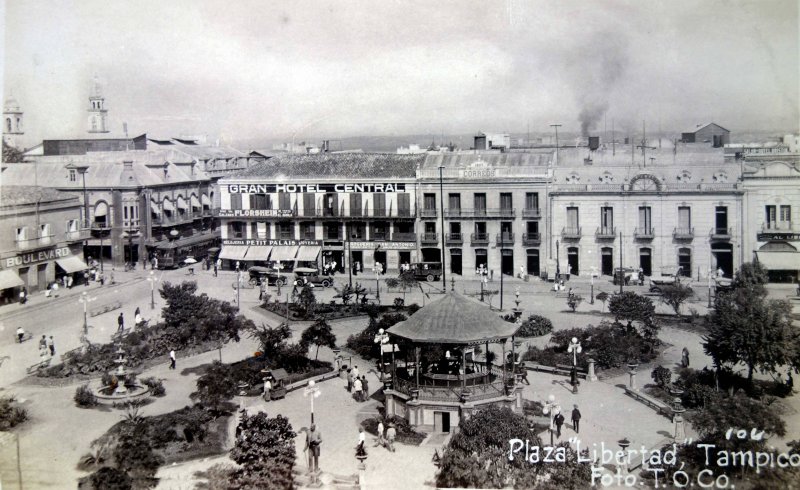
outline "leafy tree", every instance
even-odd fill
[[[293,487],[293,469],[296,459],[295,440],[296,434],[287,418],[280,415],[271,419],[265,412],[259,412],[251,417],[246,413],[242,414],[238,427],[236,442],[230,454],[231,458],[242,467],[233,475],[232,488],[284,489]]]
[[[657,384],[660,388],[665,388],[671,384],[672,373],[669,369],[659,365],[651,371],[651,377]]]
[[[414,287],[417,283],[416,276],[410,271],[401,271],[397,278],[388,278],[384,280],[389,288],[401,288],[403,295],[403,299],[405,302],[406,292]]]
[[[3,162],[10,163],[20,163],[24,162],[24,157],[23,152],[15,147],[8,145],[4,140],[2,146],[2,158]]]
[[[319,346],[326,346],[332,349],[336,347],[336,337],[327,321],[323,318],[320,318],[306,329],[303,332],[301,336],[300,344],[304,349],[308,349],[311,344],[316,345],[315,361],[318,357]]]
[[[304,317],[306,318],[313,317],[314,311],[316,304],[316,299],[315,295],[313,291],[313,286],[309,283],[303,286],[298,296],[298,303],[303,310]]]
[[[530,315],[522,324],[516,336],[525,337],[533,337],[546,335],[553,330],[553,324],[548,318],[538,315]]]
[[[679,318],[681,315],[681,307],[694,293],[691,287],[677,282],[676,284],[663,286],[661,289],[661,302],[671,307]]]
[[[163,463],[163,459],[154,451],[147,433],[147,426],[142,423],[128,423],[120,435],[119,441],[114,451],[114,458],[117,469],[130,475],[133,479],[146,481],[154,478],[159,466]]]
[[[111,467],[103,467],[98,470],[89,476],[89,481],[93,489],[98,490],[132,490],[133,481],[130,476],[125,472],[119,469]]]
[[[541,445],[541,441],[528,425],[525,417],[513,413],[509,408],[492,405],[479,411],[471,417],[461,422],[458,433],[452,437],[441,458],[441,466],[436,482],[438,487],[499,488],[558,488],[575,489],[588,487],[591,471],[588,465],[577,463],[576,453],[566,443],[562,446],[567,454],[567,462],[556,464],[542,463],[534,464],[527,462],[522,454],[510,461],[508,456],[510,439],[528,440],[531,446]]]
[[[239,315],[235,308],[226,302],[210,298],[205,294],[196,295],[197,287],[195,282],[187,281],[177,285],[165,282],[160,290],[160,294],[167,304],[162,311],[162,315],[165,325],[165,330],[172,341],[182,346],[207,340],[230,340],[239,341],[239,331],[250,326],[252,322]]]
[[[282,323],[276,327],[270,327],[264,324],[258,327],[254,325],[248,329],[248,336],[253,339],[258,341],[260,351],[269,359],[274,360],[285,347],[287,341],[292,335],[292,331],[287,323]]]
[[[567,300],[567,305],[572,311],[574,313],[579,305],[583,300],[582,296],[573,293],[568,295]]]
[[[655,307],[651,299],[637,294],[630,291],[625,292],[611,296],[609,303],[609,311],[614,315],[616,324],[622,325],[622,321],[626,322],[625,328],[630,332],[635,331],[634,322],[637,322],[642,337],[653,345],[658,344],[658,336],[659,326],[655,317]]]
[[[800,338],[791,325],[791,305],[786,300],[767,300],[762,285],[746,283],[730,291],[722,292],[717,295],[713,312],[710,316],[711,323],[708,334],[702,338],[705,353],[711,357],[718,368],[726,364],[744,363],[748,368],[748,381],[752,384],[753,374],[757,368],[764,373],[775,373],[780,366],[792,363],[796,369],[800,364]]]
[[[210,409],[214,412],[219,412],[222,403],[233,398],[236,394],[237,385],[234,372],[230,365],[223,364],[218,361],[214,361],[204,374],[197,379],[197,391],[192,393],[189,397],[193,400],[199,400],[202,405]]]
[[[609,298],[609,294],[603,291],[602,291],[596,295],[596,299],[604,304],[603,305],[603,309],[604,311],[606,300],[607,302]]]
[[[744,263],[736,273],[732,284],[733,288],[754,287],[764,290],[764,286],[768,283],[768,274],[767,269],[762,266],[759,262],[754,262],[752,263]]]

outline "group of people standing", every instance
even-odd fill
[[[369,394],[369,388],[368,381],[365,375],[360,375],[357,365],[351,369],[347,369],[347,384],[346,389],[353,394],[354,399],[358,402],[362,402],[367,401]]]
[[[55,357],[55,348],[54,339],[52,335],[48,338],[46,335],[42,335],[42,337],[39,341],[39,354],[42,362],[44,362],[51,358]]]

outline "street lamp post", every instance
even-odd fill
[[[85,290],[83,291],[79,300],[83,305],[84,320],[83,325],[83,340],[85,341],[86,337],[88,334],[88,310],[87,312],[88,303],[97,299],[98,298],[90,298]]]
[[[381,362],[381,381],[383,382],[385,374],[385,366],[383,354],[383,345],[389,343],[389,336],[382,327],[374,338],[374,342],[379,345],[380,350]]]
[[[556,272],[555,282],[558,282],[560,278],[560,251],[559,240],[556,240],[556,251],[557,255]]]
[[[154,298],[154,289],[155,283],[159,280],[155,275],[155,271],[151,270],[148,278],[147,279],[148,282],[150,282],[151,288],[151,310],[155,309]]]
[[[581,345],[578,341],[577,337],[573,337],[568,347],[568,352],[573,354],[573,361],[571,373],[571,383],[573,387],[573,394],[578,394],[578,383],[579,385],[577,374],[577,354],[581,353],[582,349]]]
[[[623,285],[625,277],[624,275],[625,273],[623,263],[623,242],[622,231],[620,231],[620,242],[619,240],[620,246],[620,273],[619,284],[620,288],[619,293],[622,294],[623,292]]]
[[[316,385],[314,380],[310,380],[307,387],[304,389],[303,396],[310,398],[310,404],[311,424],[314,424],[314,398],[320,397],[321,392]]]
[[[550,445],[553,446],[554,444],[554,419],[557,414],[560,413],[560,408],[555,401],[555,396],[551,393],[545,403],[543,409],[543,414],[549,415],[550,421],[549,427],[550,437]]]
[[[240,311],[240,290],[242,282],[242,271],[240,270],[238,271],[237,272],[237,305],[236,307],[237,311]]]
[[[486,282],[486,268],[483,263],[479,265],[478,271],[480,278],[480,287],[481,285],[480,300],[482,302],[484,302],[484,285]]]
[[[380,277],[379,267],[376,263],[374,269],[376,276],[376,300],[380,305],[380,287],[379,283]]]
[[[593,282],[594,277],[594,273],[592,272],[590,275],[591,286],[590,293],[590,304],[594,304]]]

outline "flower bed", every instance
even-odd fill
[[[401,417],[394,416],[385,418],[379,416],[367,419],[361,422],[361,426],[370,434],[377,437],[378,433],[377,429],[379,421],[384,423],[384,429],[388,429],[390,423],[394,425],[397,432],[396,441],[400,443],[417,446],[426,438],[426,434],[415,431],[410,425],[407,420]]]

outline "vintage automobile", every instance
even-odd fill
[[[442,262],[423,262],[421,263],[415,263],[410,265],[410,270],[414,275],[415,279],[420,280],[424,279],[429,282],[439,280],[442,274]]]
[[[253,266],[248,269],[249,279],[249,283],[254,286],[263,284],[281,286],[287,284],[290,280],[289,276],[281,274],[273,269],[257,266]]]
[[[294,269],[295,276],[296,280],[300,280],[302,282],[306,281],[315,286],[321,286],[325,288],[331,287],[334,281],[331,276],[324,276],[320,275],[318,269],[299,267]]]
[[[649,292],[660,293],[662,288],[663,287],[680,283],[681,273],[681,267],[676,268],[664,267],[659,275],[654,275],[649,278],[650,284]]]
[[[618,285],[621,280],[624,281],[624,285],[628,285],[632,282],[636,282],[638,278],[638,274],[636,269],[625,267],[623,268],[617,268],[614,270],[613,281],[613,285]]]

